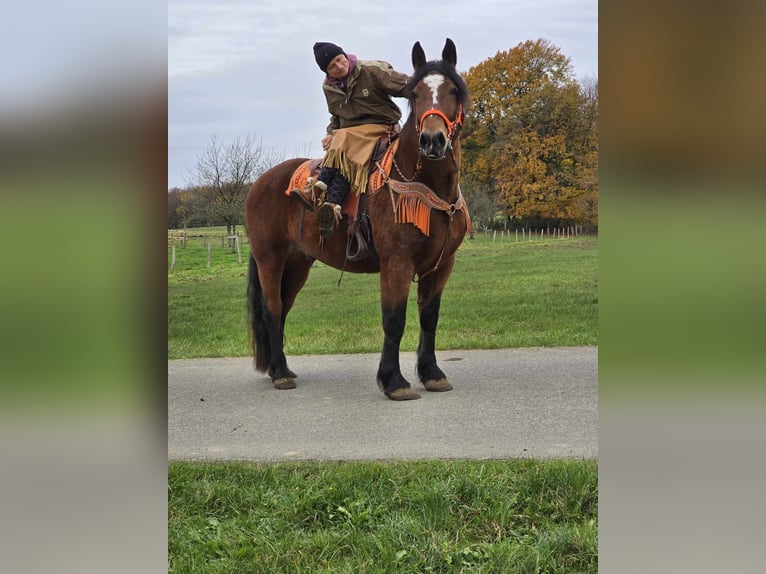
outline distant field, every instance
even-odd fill
[[[455,269],[444,292],[436,349],[597,345],[598,282],[597,277],[597,238],[585,236],[562,239],[546,238],[515,242],[515,236],[494,237],[479,233],[475,239],[465,241],[458,252]],[[245,295],[249,249],[245,237],[240,247],[241,265],[237,261],[237,250],[222,245],[223,228],[189,230],[194,235],[208,234],[211,261],[208,269],[208,249],[203,238],[190,238],[185,247],[176,242],[176,266],[170,275],[171,243],[168,247],[168,358],[246,356],[251,353],[247,328]],[[310,354],[379,352],[382,343],[378,275],[345,274],[338,288],[340,271],[317,263],[289,316],[286,328],[286,354]],[[401,347],[403,351],[415,351],[418,339],[416,285],[411,286],[407,324]]]

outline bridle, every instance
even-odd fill
[[[460,103],[458,109],[456,117],[454,121],[449,119],[443,112],[437,109],[433,108],[424,112],[416,126],[416,130],[418,137],[421,135],[425,120],[430,116],[435,115],[441,118],[445,123],[448,129],[447,142],[448,149],[451,149],[452,145],[452,140],[457,130],[463,123],[463,116],[464,116],[462,103]]]
[[[458,128],[462,126],[464,117],[464,111],[462,103],[459,103],[455,120],[451,120],[440,110],[433,108],[424,112],[415,126],[416,133],[419,139],[422,132],[422,127],[425,120],[430,116],[435,115],[441,118],[445,123],[448,129],[447,142],[444,156],[438,159],[444,159],[449,151],[450,152],[455,169],[460,172],[460,167],[455,157],[452,142]],[[423,164],[423,157],[422,150],[419,149],[418,159],[416,164],[415,171],[411,177],[407,177],[400,169],[395,159],[393,159],[393,165],[401,178],[407,182],[412,182],[419,174]]]

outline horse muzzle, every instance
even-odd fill
[[[419,139],[419,146],[421,154],[426,158],[432,160],[439,160],[445,157],[449,148],[449,142],[446,136],[442,131],[437,130],[430,132],[421,132]]]

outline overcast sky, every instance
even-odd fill
[[[419,40],[429,59],[439,59],[446,37],[453,38],[457,48],[457,68],[462,73],[481,62],[524,41],[542,38],[549,40],[571,60],[576,78],[598,77],[597,0],[443,0],[439,2],[404,0],[341,2],[333,0],[172,0],[168,1],[168,188],[193,184],[197,159],[215,135],[224,144],[249,134],[285,157],[321,157],[320,141],[329,119],[321,87],[323,75],[314,62],[312,47],[315,41],[330,41],[362,59],[384,59],[406,74],[412,72],[411,48]],[[406,112],[406,100],[394,100]]]

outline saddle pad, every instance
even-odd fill
[[[284,193],[289,196],[291,191],[294,189],[302,190],[306,187],[310,176],[317,177],[319,172],[319,167],[321,163],[322,159],[307,160],[303,163],[295,170]],[[349,223],[355,220],[359,201],[359,197],[357,193],[348,193],[345,198],[341,210],[349,217]]]
[[[319,165],[321,163],[321,159],[315,159],[311,160],[308,160],[301,164],[294,172],[284,193],[289,196],[291,191],[294,189],[303,189],[307,184],[308,177],[318,171]]]
[[[368,191],[373,192],[381,188],[387,182],[393,163],[393,157],[399,143],[398,138],[393,144],[389,146],[383,158],[378,164],[378,168],[373,170],[368,182]],[[310,176],[317,177],[322,159],[312,159],[304,162],[295,170],[284,193],[289,196],[292,189],[304,189]],[[342,206],[342,210],[349,218],[349,222],[353,222],[356,218],[359,200],[359,194],[355,192],[347,194]],[[381,173],[381,167],[385,173]]]

